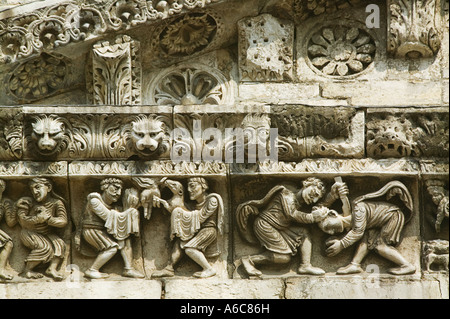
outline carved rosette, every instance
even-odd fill
[[[336,77],[345,77],[358,75],[369,67],[373,63],[376,53],[376,45],[374,39],[365,31],[360,28],[347,26],[335,25],[323,27],[313,34],[308,43],[307,51],[310,64],[313,70],[322,75]]]
[[[434,56],[440,48],[441,42],[439,34],[439,23],[438,19],[439,15],[436,10],[440,9],[440,0],[388,0],[388,16],[387,51],[393,56],[399,58],[428,58]]]
[[[224,75],[220,74],[218,71],[199,64],[190,64],[188,65],[182,65],[168,69],[161,73],[152,83],[149,90],[152,97],[152,103],[159,105],[186,105],[209,104],[217,105],[224,104],[231,104],[233,100],[233,92],[231,87]]]
[[[68,66],[65,59],[47,54],[44,53],[39,57],[26,62],[20,65],[13,71],[8,83],[9,91],[17,98],[21,100],[35,100],[50,96],[58,92],[64,88],[65,81],[68,71]]]
[[[139,43],[133,40],[127,35],[117,37],[114,43],[106,42],[97,43],[93,48],[92,53],[92,64],[89,65],[87,75],[88,90],[92,94],[91,98],[94,104],[105,105],[133,105],[140,104],[141,98],[141,71],[140,62],[138,54],[139,47]]]

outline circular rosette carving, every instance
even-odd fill
[[[208,46],[215,36],[217,28],[217,24],[215,20],[211,15],[204,13],[190,13],[192,14],[187,14],[175,20],[160,33],[160,46],[163,52],[171,56],[186,56],[202,50]]]
[[[361,29],[356,27],[334,26],[328,26],[313,34],[308,43],[307,52],[308,58],[314,71],[324,76],[343,77],[357,75],[364,71],[371,65],[374,60],[376,52],[376,48],[374,40],[368,33]]]
[[[189,66],[181,66],[177,68],[169,70],[159,76],[151,87],[151,91],[154,104],[163,105],[190,105],[211,104],[215,105],[232,103],[232,91],[228,82],[224,76],[214,71],[198,65],[191,65]]]
[[[20,65],[15,69],[9,81],[9,89],[13,95],[20,99],[29,100],[34,100],[48,96],[63,88],[65,78],[67,71],[67,66],[64,60],[44,53],[39,58],[31,60]]]

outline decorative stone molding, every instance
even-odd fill
[[[239,61],[240,81],[246,81],[257,82],[261,81],[276,82],[292,80],[293,74],[293,52],[294,26],[292,22],[278,19],[268,14],[264,14],[257,17],[244,19],[238,22],[239,48]]]
[[[152,104],[159,105],[188,105],[209,104],[213,105],[232,104],[234,100],[234,91],[230,82],[219,71],[198,63],[184,64],[168,68],[158,74],[152,81],[148,87],[148,91],[152,100]]]
[[[376,47],[375,42],[369,33],[360,28],[340,25],[330,25],[322,28],[318,31],[314,33],[308,43],[308,58],[312,66],[313,70],[322,75],[338,77],[344,77],[353,75],[357,75],[366,69],[373,63],[376,53]]]
[[[91,98],[94,104],[119,105],[136,105],[140,104],[141,98],[141,70],[139,54],[139,43],[133,40],[127,35],[117,37],[113,44],[107,41],[95,44],[92,53],[92,63],[88,64],[87,76],[88,90],[92,96]]]
[[[0,114],[0,160],[15,159],[21,159],[23,152],[23,138],[22,140],[23,132],[23,115],[16,111],[10,111],[6,114]]]
[[[0,62],[10,63],[22,58],[74,42],[95,37],[104,34],[108,31],[126,29],[151,21],[157,21],[165,18],[169,15],[178,14],[182,12],[204,7],[219,0],[187,0],[182,3],[173,1],[134,0],[130,1],[118,0],[110,0],[97,3],[68,1],[56,4],[16,16],[11,17],[7,16],[0,23]]]
[[[328,13],[328,14],[333,13],[339,10],[344,10],[361,2],[361,0],[293,0],[293,10],[296,21],[302,21],[308,18]]]
[[[397,58],[429,58],[435,56],[440,48],[441,42],[439,31],[440,29],[440,0],[413,0],[409,1],[403,0],[388,0],[388,20],[387,49],[388,53]]]

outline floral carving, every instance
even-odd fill
[[[213,104],[225,104],[229,102],[231,97],[231,93],[226,80],[222,75],[193,65],[194,66],[182,66],[175,69],[171,69],[157,80],[154,89],[152,89],[153,97],[155,104],[161,105],[165,104],[180,105]]]
[[[368,33],[356,27],[333,26],[329,26],[323,28],[312,36],[308,45],[308,56],[314,69],[322,74],[330,76],[347,76],[357,74],[366,69],[373,62],[376,51],[376,47],[374,41]]]
[[[67,66],[64,60],[47,54],[43,54],[38,58],[27,62],[19,66],[13,73],[9,81],[9,89],[14,96],[21,99],[32,100],[41,98],[52,94],[62,88],[67,71]]]
[[[179,18],[161,32],[160,37],[160,44],[163,51],[169,55],[186,56],[204,49],[213,39],[217,27],[214,19],[209,14],[193,13]]]

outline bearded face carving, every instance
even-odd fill
[[[33,119],[35,120],[32,124],[32,129],[31,138],[38,152],[42,155],[48,156],[57,155],[67,148],[70,141],[70,139],[66,130],[66,126],[62,119],[53,115],[48,116],[44,115]]]
[[[167,152],[169,148],[169,137],[170,137],[167,126],[161,117],[153,115],[145,116],[147,115],[140,115],[133,120],[128,126],[125,131],[125,135],[127,136],[127,143],[130,149],[132,149],[140,156],[146,158],[159,156]]]

